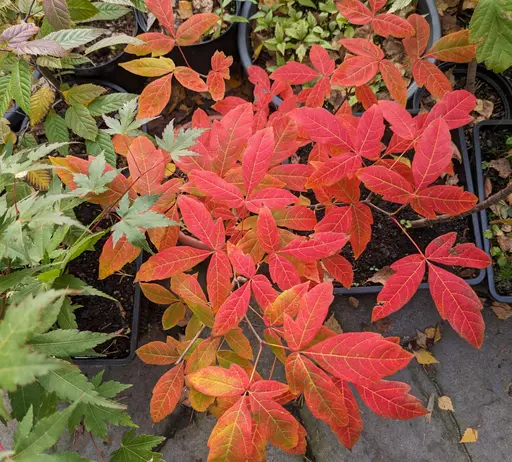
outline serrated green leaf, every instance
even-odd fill
[[[57,320],[59,314],[64,303],[65,297],[59,297],[59,298],[45,307],[42,312],[40,321],[35,330],[34,329],[34,334],[40,334],[44,333],[50,329],[54,325]]]
[[[98,38],[105,33],[105,29],[93,28],[81,28],[79,29],[70,29],[60,30],[49,34],[44,38],[48,40],[53,40],[60,44],[66,51],[78,46],[84,45]]]
[[[95,119],[90,114],[87,108],[79,103],[71,106],[66,110],[65,117],[66,125],[77,135],[85,139],[92,140],[96,138],[98,131]]]
[[[26,114],[30,116],[31,79],[31,71],[27,62],[20,58],[14,65],[12,69],[10,83],[10,90],[16,102]]]
[[[165,128],[162,134],[162,139],[156,138],[157,143],[159,147],[171,154],[172,160],[178,160],[183,156],[196,156],[196,153],[187,149],[194,145],[199,137],[204,131],[204,129],[192,128],[185,130],[181,128],[177,134],[175,133],[173,120]]]
[[[6,114],[5,113],[9,107],[10,103],[12,99],[12,94],[10,86],[10,76],[4,76],[0,78],[0,115]]]
[[[5,291],[14,289],[17,284],[21,283],[24,279],[32,274],[37,271],[37,268],[26,268],[26,269],[15,271],[4,276],[0,276],[0,294],[4,293]]]
[[[96,156],[101,154],[103,152],[106,160],[109,165],[116,167],[117,163],[117,158],[114,147],[112,141],[111,136],[106,133],[102,130],[99,131],[95,141],[86,140],[86,149],[88,154],[92,156]]]
[[[110,462],[146,462],[150,460],[161,460],[159,454],[152,452],[152,449],[163,442],[166,438],[157,436],[145,435],[136,436],[135,430],[131,430],[124,435],[123,436],[120,448],[112,453]]]
[[[512,21],[511,17],[512,7],[512,0],[480,0],[473,13],[470,24],[470,38],[472,42],[477,44],[477,60],[480,62],[485,62],[486,67],[496,72],[502,72],[512,66]]]
[[[78,327],[75,314],[74,315],[74,310],[78,308],[78,306],[72,304],[66,299],[62,307],[57,319],[57,323],[61,329],[77,329]]]
[[[68,90],[62,92],[64,97],[65,101],[70,105],[78,104],[85,105],[91,102],[98,97],[102,95],[106,92],[105,88],[98,85],[92,84],[84,84],[80,85],[74,85]]]
[[[54,392],[62,399],[72,402],[81,399],[82,403],[88,403],[114,409],[123,409],[127,407],[101,397],[94,387],[80,371],[78,368],[72,367],[61,361],[61,365],[66,365],[67,367],[57,370],[51,371],[45,376],[40,377],[37,381],[49,392]]]
[[[58,143],[60,142],[65,143],[69,142],[69,134],[65,119],[59,116],[52,108],[49,113],[44,122],[44,126],[47,138],[50,143]],[[64,156],[68,155],[68,145],[63,145],[57,149],[60,154]]]
[[[54,356],[60,358],[69,358],[73,356],[81,355],[89,349],[93,348],[115,337],[118,334],[108,334],[96,332],[82,331],[71,329],[62,330],[58,329],[32,337],[28,343],[33,350],[50,356]]]
[[[43,0],[42,3],[44,13],[47,20],[54,30],[58,30],[70,28],[72,24],[70,15],[66,0]]]
[[[100,2],[93,2],[93,5],[98,9],[98,13],[90,20],[114,20],[118,19],[132,11],[132,9],[125,6],[106,3]]]
[[[400,10],[405,8],[412,3],[412,0],[394,0],[389,10],[388,9],[388,13],[393,13]]]
[[[3,395],[0,395],[0,422],[1,422],[5,425],[7,425],[7,422],[11,420],[11,417],[7,409],[7,407],[5,403],[5,399]]]
[[[125,93],[111,93],[113,94],[104,95],[99,97],[93,101],[88,105],[88,109],[92,116],[98,116],[110,113],[117,111],[127,102],[135,99],[139,96],[135,94]]]
[[[33,407],[35,420],[37,421],[54,413],[57,407],[57,399],[54,393],[49,394],[38,382],[34,382],[18,388],[14,391],[9,393],[9,399],[11,404],[13,417],[19,421],[20,421],[27,412],[30,407]]]
[[[16,429],[14,436],[14,444],[13,448],[16,452],[20,445],[23,440],[27,438],[32,428],[34,420],[34,416],[33,407],[30,405],[29,409],[23,418],[19,423]]]
[[[62,69],[65,67],[64,66],[61,59],[56,57],[48,56],[40,56],[39,58],[38,56],[36,62],[38,66],[45,67],[52,69]]]
[[[124,34],[119,34],[109,37],[105,38],[95,43],[89,47],[84,52],[86,55],[103,48],[108,47],[124,44],[140,45],[144,45],[146,43],[142,40],[138,39],[135,37]]]
[[[99,296],[117,302],[117,300],[109,295],[89,285],[83,281],[76,277],[70,274],[64,274],[57,279],[56,279],[53,285],[54,289],[69,289],[82,291],[81,292],[82,295],[95,296]]]
[[[95,7],[93,3],[88,0],[68,0],[68,6],[70,14],[72,20],[76,22],[87,20],[93,17],[99,13],[99,10]]]
[[[78,454],[73,452],[65,451],[66,452],[61,452],[49,454],[39,454],[37,457],[37,462],[94,462],[94,461],[82,457]],[[26,459],[21,459],[17,462],[33,462],[31,461],[26,461]]]
[[[56,443],[66,427],[68,420],[75,408],[78,402],[75,402],[62,411],[57,412],[46,418],[40,420],[26,438],[18,443],[16,453],[11,459],[18,461],[23,460],[36,460],[36,456],[42,452],[50,448]]]

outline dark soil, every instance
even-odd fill
[[[484,127],[480,132],[480,139],[482,160],[488,162],[492,160],[507,157],[510,148],[506,143],[507,138],[512,135],[512,127]],[[497,265],[497,258],[490,256],[493,260],[493,269],[495,273],[495,282],[496,290],[499,294],[507,296],[512,294],[512,261],[503,267]],[[483,171],[484,175],[484,180],[489,179],[492,185],[492,195],[505,188],[508,184],[510,179],[502,178],[494,168],[488,168]],[[489,208],[487,211],[488,222],[501,218],[495,215]],[[491,241],[491,246],[499,247],[497,240],[493,238]]]
[[[126,265],[123,270],[124,275],[115,274],[103,280],[98,280],[99,257],[103,246],[109,236],[105,236],[96,243],[94,251],[88,251],[84,253],[68,265],[68,272],[95,288],[117,299],[119,303],[99,296],[79,296],[73,297],[74,303],[84,307],[75,311],[79,330],[86,330],[107,333],[119,332],[119,336],[104,344],[97,347],[95,351],[104,355],[108,358],[123,358],[128,356],[130,348],[130,336],[132,325],[135,289],[133,278],[136,272],[136,262]],[[78,220],[85,225],[89,225],[101,212],[101,207],[88,203],[82,203],[74,210]],[[95,230],[102,230],[102,221]],[[107,217],[103,226],[109,225]]]
[[[137,32],[137,26],[135,14],[131,12],[115,20],[105,21],[93,21],[88,23],[87,26],[93,28],[99,28],[108,30],[111,36],[112,35],[123,33],[130,36],[135,36]],[[91,68],[100,66],[108,63],[114,60],[123,53],[125,46],[124,44],[117,45],[103,48],[92,53],[86,56],[93,62],[91,63],[87,63],[77,66],[79,68]],[[103,35],[94,41],[90,42],[86,45],[78,49],[78,52],[83,51],[95,43],[109,36],[109,35]]]

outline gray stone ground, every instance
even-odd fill
[[[407,461],[424,462],[511,461],[512,456],[512,321],[499,321],[487,306],[484,311],[486,323],[486,340],[480,351],[474,349],[456,335],[447,324],[442,324],[442,339],[431,349],[439,364],[423,368],[413,359],[407,369],[393,377],[411,384],[413,393],[427,403],[431,395],[452,397],[455,413],[439,410],[436,403],[430,424],[421,418],[405,422],[381,419],[373,414],[360,402],[364,428],[360,440],[351,452],[342,447],[326,425],[317,421],[306,408],[300,409],[300,415],[309,435],[308,459],[288,455],[275,448],[268,449],[269,462],[288,462],[306,460],[321,462],[369,461],[374,462]],[[216,420],[211,416],[195,415],[181,408],[155,427],[149,417],[149,403],[152,388],[166,367],[146,366],[137,359],[127,366],[108,369],[104,377],[130,383],[134,386],[123,394],[134,421],[141,427],[137,431],[163,435],[168,438],[161,449],[167,462],[206,462],[208,449],[205,444]],[[422,291],[403,309],[390,317],[391,325],[385,335],[415,336],[415,329],[422,330],[439,322],[439,317],[427,291]],[[358,331],[366,328],[376,296],[358,296],[359,308],[353,308],[344,296],[337,296],[334,305],[334,315],[345,331]],[[99,460],[89,435],[82,435],[73,441],[69,438],[61,443],[61,447],[72,448],[93,460]],[[123,430],[116,427],[111,430],[111,441],[107,443],[96,442],[104,456],[116,448]],[[472,444],[458,444],[461,434],[468,426],[479,430],[479,440]],[[271,368],[271,356],[262,356],[263,368]],[[283,371],[279,367],[273,377],[282,379]],[[85,371],[90,375],[98,371],[91,368]]]

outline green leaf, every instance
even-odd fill
[[[11,420],[11,417],[5,403],[5,399],[3,394],[1,395],[0,396],[0,422],[4,424],[5,425],[7,425],[7,422]]]
[[[502,72],[512,66],[512,21],[510,13],[512,12],[512,0],[480,0],[475,9],[470,22],[470,38],[472,42],[477,44],[477,60],[480,62],[485,62],[486,67],[495,72]]]
[[[177,135],[175,135],[174,124],[172,120],[165,128],[162,134],[162,139],[156,138],[157,143],[159,147],[171,154],[173,160],[178,160],[183,156],[195,156],[199,154],[187,149],[195,145],[196,141],[205,130],[196,128],[191,128],[187,130],[180,129]]]
[[[47,391],[56,393],[62,399],[72,402],[81,399],[82,403],[88,403],[115,409],[123,409],[127,407],[101,397],[94,387],[80,371],[78,368],[69,366],[55,371],[51,371],[45,376],[39,378],[38,381]],[[67,363],[61,361],[61,364],[67,366]]]
[[[22,419],[31,407],[33,408],[35,420],[37,421],[54,413],[57,407],[57,399],[55,394],[51,393],[47,393],[45,389],[37,382],[32,383],[18,388],[13,392],[8,393],[12,409],[13,417],[19,421]]]
[[[82,295],[95,296],[100,296],[107,299],[117,302],[117,300],[109,295],[89,285],[83,281],[76,277],[70,274],[64,274],[54,281],[53,287],[56,289],[69,289],[82,291],[81,292]]]
[[[412,3],[412,0],[394,0],[389,10],[388,9],[388,13],[393,13],[400,10],[404,9]]]
[[[43,9],[46,18],[54,30],[58,30],[70,28],[72,25],[70,14],[66,0],[43,0]]]
[[[20,58],[17,60],[12,69],[10,83],[10,89],[16,102],[26,114],[30,116],[30,102],[32,78],[31,75],[31,70],[27,62]]]
[[[73,311],[79,307],[76,305],[72,305],[70,301],[66,299],[62,307],[57,319],[58,326],[62,329],[77,329],[78,325],[76,321],[76,317]]]
[[[37,268],[26,268],[28,269],[19,270],[8,274],[4,276],[0,276],[0,294],[8,290],[14,289],[17,284],[21,283],[24,279],[32,274],[37,271]]]
[[[83,458],[78,454],[73,452],[65,451],[66,452],[61,452],[49,454],[39,454],[37,458],[37,462],[95,462],[91,460]],[[21,462],[25,462],[25,458],[24,460]]]
[[[53,446],[57,441],[66,428],[67,422],[78,403],[77,401],[60,412],[57,412],[48,417],[42,419],[35,425],[33,429],[27,437],[17,443],[16,454],[12,459],[19,461],[37,460],[37,455]]]
[[[99,239],[105,235],[107,231],[102,231],[86,236],[84,239],[74,243],[72,247],[67,251],[65,263],[69,262],[76,258],[86,251],[93,251],[96,243]]]
[[[67,109],[65,115],[65,120],[66,124],[76,135],[89,140],[93,140],[97,137],[98,129],[96,123],[86,107],[80,104],[74,104]]]
[[[96,39],[105,33],[105,29],[93,28],[81,28],[79,29],[70,29],[60,30],[49,34],[44,38],[48,40],[53,40],[60,44],[66,51],[76,47],[86,44]]]
[[[46,306],[43,310],[41,315],[41,319],[38,325],[34,331],[34,334],[40,334],[44,333],[50,329],[55,323],[61,310],[65,297],[59,297],[58,299],[51,303]]]
[[[91,193],[100,194],[104,192],[108,189],[107,185],[119,174],[118,170],[113,169],[105,172],[106,162],[104,155],[100,154],[91,161],[88,167],[88,173],[87,175],[79,173],[73,175],[73,181],[78,187],[73,192],[78,195],[83,195]]]
[[[151,451],[156,446],[162,443],[166,439],[163,437],[144,435],[136,436],[135,430],[132,430],[123,435],[121,446],[118,450],[113,452],[111,457],[110,462],[146,462],[150,460],[161,460],[158,454]]]
[[[16,429],[14,436],[14,444],[13,449],[16,451],[23,440],[27,438],[31,430],[33,425],[34,419],[33,407],[31,405],[26,414],[23,418],[19,423]]]
[[[0,78],[0,116],[3,116],[9,107],[10,103],[12,99],[12,95],[10,85],[10,76],[4,76]]]
[[[104,130],[99,130],[97,137],[94,141],[86,140],[86,149],[88,154],[92,156],[98,156],[103,152],[105,158],[109,165],[116,167],[117,162],[117,158],[111,137]]]
[[[125,93],[114,93],[102,96],[101,96],[93,101],[88,106],[89,111],[92,116],[98,116],[106,114],[117,111],[127,102],[137,98],[139,96],[135,94]]]
[[[81,85],[76,85],[72,86],[69,90],[63,91],[63,95],[66,102],[70,105],[79,104],[84,105],[89,103],[106,92],[105,88],[98,85],[92,84],[83,84]]]
[[[68,4],[70,15],[72,20],[77,22],[86,20],[92,18],[100,12],[89,0],[68,0]]]
[[[130,8],[125,6],[112,4],[108,3],[98,2],[94,2],[93,4],[98,10],[98,14],[94,17],[90,19],[95,21],[99,20],[115,20],[131,12],[133,10]]]
[[[114,35],[110,37],[105,38],[95,43],[86,49],[84,53],[86,55],[103,48],[108,47],[124,44],[142,45],[146,43],[142,40],[138,39],[135,37],[119,33],[121,34]]]
[[[69,134],[67,126],[65,120],[60,116],[52,109],[51,109],[44,122],[44,126],[47,138],[49,142],[53,143],[60,142],[69,143]],[[63,156],[67,156],[68,152],[68,146],[67,144],[58,148],[58,152]]]
[[[108,334],[96,332],[80,331],[72,329],[67,329],[63,330],[57,329],[31,338],[28,343],[33,349],[33,350],[50,356],[54,356],[60,358],[68,358],[82,354],[88,350],[97,346],[117,336],[117,334]]]

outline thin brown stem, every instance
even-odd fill
[[[274,358],[272,366],[270,371],[268,380],[271,380],[273,375],[274,370],[277,362],[277,356],[274,355]]]
[[[372,203],[367,201],[363,201],[363,203],[364,203],[379,211],[381,213],[389,217],[393,216],[392,215],[391,213],[386,211]]]
[[[395,222],[395,223],[408,238],[416,248],[421,255],[423,255],[423,253],[416,243],[412,238],[401,224],[393,217],[390,218]]]
[[[260,344],[263,342],[263,341],[257,332],[247,316],[246,314],[244,317],[244,318],[248,324],[251,330],[255,336],[258,340]]]
[[[260,342],[259,348],[254,364],[249,381],[249,383],[251,383],[253,378],[256,371],[257,366],[263,349],[263,346]]]
[[[105,461],[97,445],[91,432],[89,432],[90,437],[93,444],[98,457],[101,462],[105,462]]]
[[[468,216],[474,213],[477,213],[494,205],[500,201],[506,199],[508,195],[512,194],[512,182],[507,187],[489,197],[485,200],[477,204],[471,209],[459,215],[454,216],[450,215],[440,215],[432,219],[421,219],[410,222],[410,228],[419,228],[434,225],[434,224],[447,222]]]
[[[203,325],[190,342],[185,349],[178,359],[174,364],[176,365],[180,364],[183,359],[187,353],[201,334],[205,327],[205,325]]]

